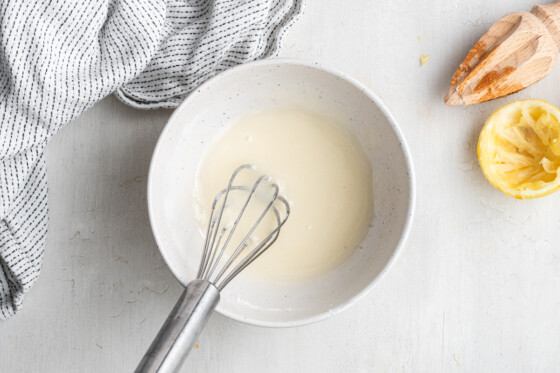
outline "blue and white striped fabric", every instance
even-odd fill
[[[0,2],[0,320],[9,317],[21,308],[24,295],[39,276],[44,251],[48,217],[46,172],[43,151],[50,138],[63,126],[102,98],[112,93],[125,103],[138,108],[172,108],[177,106],[191,90],[210,77],[234,65],[270,56],[276,52],[282,34],[301,10],[301,0],[95,0],[87,1],[65,0],[11,0]]]

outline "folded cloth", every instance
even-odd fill
[[[44,251],[48,217],[46,172],[43,152],[48,140],[63,126],[102,98],[114,92],[125,103],[138,108],[172,108],[177,106],[196,86],[217,73],[235,65],[273,55],[278,48],[281,36],[302,8],[301,0],[98,0],[85,1],[65,0],[9,0],[0,3],[0,320],[9,317],[21,308],[24,295],[39,276]]]

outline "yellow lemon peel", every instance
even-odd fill
[[[560,179],[558,172],[560,165],[560,110],[549,103],[540,100],[531,99],[512,102],[499,108],[488,118],[480,134],[477,150],[480,165],[484,174],[491,184],[509,196],[521,199],[541,197],[560,189]]]

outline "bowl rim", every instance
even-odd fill
[[[407,216],[398,242],[392,254],[387,263],[375,278],[366,286],[343,303],[333,308],[309,317],[286,321],[265,321],[246,317],[221,308],[219,303],[216,308],[217,312],[231,319],[250,325],[275,328],[281,328],[301,326],[318,322],[343,311],[355,304],[361,299],[384,277],[386,273],[394,264],[406,244],[411,228],[415,211],[416,195],[416,184],[413,164],[408,145],[395,119],[381,99],[368,88],[354,78],[338,70],[320,65],[319,63],[289,58],[268,58],[239,65],[226,70],[211,78],[194,89],[173,112],[160,134],[152,155],[149,169],[147,187],[147,201],[150,224],[158,249],[167,266],[174,276],[183,286],[187,285],[171,265],[171,261],[167,255],[159,238],[160,234],[155,224],[151,189],[153,183],[155,163],[159,157],[163,143],[170,125],[183,107],[189,104],[191,100],[202,92],[204,88],[229,75],[259,66],[292,65],[316,69],[328,73],[349,83],[357,88],[377,105],[390,124],[399,141],[406,163],[409,186]]]

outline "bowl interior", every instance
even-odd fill
[[[363,244],[348,260],[331,272],[315,280],[294,284],[271,283],[240,275],[224,289],[217,311],[234,319],[258,325],[275,326],[290,326],[303,324],[321,319],[349,304],[373,284],[389,263],[404,241],[412,209],[413,188],[408,154],[393,121],[376,99],[356,83],[334,72],[311,65],[295,62],[268,60],[231,69],[206,83],[190,95],[174,113],[162,134],[155,151],[149,175],[148,201],[151,221],[155,236],[163,256],[175,276],[184,284],[195,278],[199,263],[203,241],[197,229],[193,215],[192,200],[195,172],[208,144],[221,134],[224,128],[243,115],[268,108],[282,106],[313,111],[331,117],[354,133],[371,161],[373,172],[374,215],[371,227]]]

